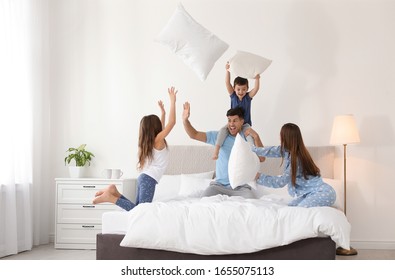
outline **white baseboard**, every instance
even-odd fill
[[[375,250],[373,249],[382,250],[395,250],[395,241],[351,241],[351,246],[357,249],[370,249]]]
[[[55,235],[53,233],[49,235],[49,239],[50,243],[54,243],[55,239]]]

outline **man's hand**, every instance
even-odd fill
[[[190,115],[190,104],[189,102],[185,102],[183,105],[183,116],[182,114],[183,121],[187,121],[189,119]]]
[[[183,105],[183,116],[182,114],[184,128],[186,132],[191,139],[197,140],[205,143],[207,141],[206,134],[205,132],[201,132],[196,130],[191,124],[189,120],[190,114],[190,104],[189,102],[185,102]]]

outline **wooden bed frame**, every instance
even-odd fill
[[[213,255],[203,255],[182,253],[160,250],[123,247],[119,245],[125,235],[118,234],[98,234],[96,245],[96,260],[103,260],[185,260],[225,260],[229,259],[238,260],[328,260],[334,260],[336,256],[336,243],[328,237],[322,237],[303,239],[287,245],[268,249],[257,252],[245,254]],[[170,146],[170,161],[166,173],[170,175],[179,174],[197,173],[215,170],[215,161],[211,159],[213,152],[213,147],[207,145],[203,146]],[[333,178],[334,147],[328,146],[322,147],[307,147],[315,162],[321,170],[321,176],[327,178]],[[282,172],[281,159],[277,159],[267,158],[265,162],[261,164],[261,168],[262,172],[272,175],[277,175]]]

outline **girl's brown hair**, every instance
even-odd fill
[[[153,159],[153,152],[155,141],[156,136],[163,130],[161,121],[158,116],[154,115],[147,115],[142,118],[140,122],[139,136],[138,147],[139,147],[138,154],[138,161],[137,168],[140,170],[144,168],[145,164],[149,161]],[[167,143],[164,139],[166,147],[167,149]]]
[[[296,124],[288,123],[283,125],[280,132],[281,144],[281,153],[284,158],[284,151],[288,150],[291,162],[291,178],[293,186],[296,182],[296,178],[298,162],[301,166],[301,170],[304,177],[306,180],[308,175],[316,176],[320,176],[320,169],[316,165],[313,160],[310,154],[304,144],[300,129]]]

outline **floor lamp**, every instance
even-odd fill
[[[359,134],[356,125],[355,119],[353,115],[340,115],[335,117],[333,124],[331,136],[330,143],[334,145],[338,145],[342,144],[344,148],[344,162],[343,166],[344,170],[343,178],[344,178],[343,184],[344,192],[344,213],[346,216],[347,207],[346,209],[347,195],[346,182],[347,184],[346,175],[346,150],[347,144],[358,143],[360,142]],[[352,247],[348,250],[341,247],[338,247],[336,251],[336,255],[356,255],[357,251]]]

